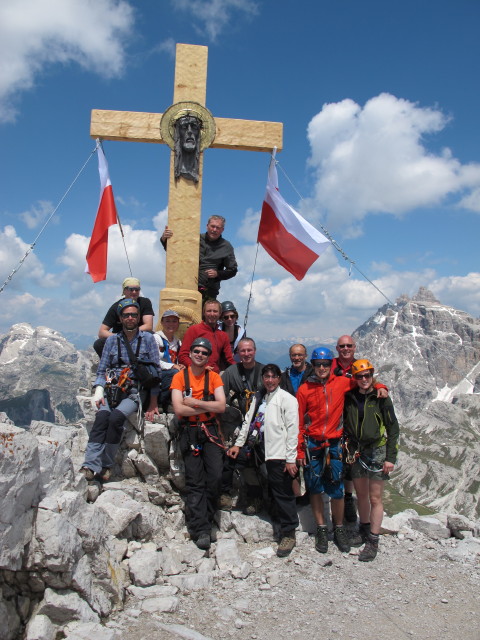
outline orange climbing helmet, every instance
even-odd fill
[[[370,361],[366,359],[361,359],[353,362],[351,366],[351,371],[353,376],[359,373],[364,371],[371,370],[373,375],[374,368]]]

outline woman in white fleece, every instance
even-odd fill
[[[279,388],[281,372],[276,364],[268,364],[262,368],[262,378],[265,391],[259,393],[248,411],[234,446],[228,452],[229,457],[236,458],[243,446],[252,449],[263,448],[269,486],[276,505],[280,524],[280,541],[277,551],[279,557],[287,556],[295,546],[295,530],[299,523],[297,514],[295,497],[292,487],[292,480],[298,473],[296,462],[298,437],[298,404],[296,398],[287,392]]]

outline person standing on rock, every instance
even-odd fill
[[[232,445],[239,433],[247,412],[255,398],[255,393],[263,388],[261,372],[264,365],[256,361],[256,344],[252,338],[242,338],[238,344],[238,354],[240,358],[240,362],[227,368],[223,373],[222,377],[227,405],[225,413],[220,417],[223,433],[227,443]],[[222,492],[219,503],[219,508],[228,510],[232,509],[232,500],[233,478],[235,469],[240,471],[245,469],[246,461],[242,457],[234,459],[227,457],[224,463],[224,470],[222,480]],[[244,510],[245,515],[254,515],[258,512],[262,499],[262,489],[258,481],[253,484],[246,484],[252,493],[247,496],[248,500]],[[251,481],[256,474],[254,471]]]
[[[212,351],[212,345],[206,337],[197,337],[190,345],[189,358],[192,364],[174,376],[171,386],[171,395],[174,412],[180,423],[180,431],[179,443],[185,466],[186,498],[186,514],[189,531],[198,548],[207,550],[213,541],[212,526],[221,487],[224,452],[225,448],[216,415],[224,412],[226,405],[222,379],[219,374],[207,368],[207,363]]]
[[[306,485],[309,491],[312,510],[317,526],[315,541],[315,549],[321,553],[328,553],[328,533],[324,513],[323,493],[330,497],[335,543],[342,552],[349,552],[352,544],[361,544],[360,538],[351,541],[343,525],[344,511],[343,461],[342,441],[343,431],[342,418],[345,393],[356,386],[356,381],[352,378],[334,376],[332,369],[334,355],[327,345],[314,348],[311,358],[314,372],[298,390],[299,418],[298,464],[305,467],[304,474]],[[384,385],[377,384],[380,393],[386,393]],[[308,413],[309,421],[304,418]]]
[[[387,398],[378,398],[374,386],[374,367],[367,359],[354,361],[351,367],[352,375],[359,386],[345,395],[344,416],[344,428],[347,457],[346,462],[350,468],[357,496],[360,519],[360,529],[365,545],[359,554],[359,561],[367,562],[375,559],[378,549],[380,529],[383,517],[383,493],[385,480],[389,480],[389,474],[393,471],[397,456],[399,435],[399,427],[391,399]]]
[[[343,335],[337,339],[336,349],[338,354],[332,362],[332,370],[335,376],[339,376],[352,377],[351,367],[356,358],[355,357],[356,344],[354,338],[349,335]],[[354,485],[350,473],[350,467],[345,464],[344,471],[344,512],[346,523],[357,523],[357,515],[353,493]]]
[[[89,480],[93,480],[96,474],[103,482],[109,479],[116,455],[121,439],[126,419],[138,410],[140,404],[139,385],[136,379],[135,369],[130,367],[131,360],[127,343],[138,360],[154,363],[160,375],[159,350],[151,333],[139,331],[140,315],[140,305],[135,299],[125,298],[117,305],[117,314],[122,327],[122,331],[109,337],[106,341],[98,367],[93,398],[98,409],[92,429],[90,433],[85,455],[85,459],[80,471]],[[158,386],[150,390],[150,412],[156,405],[160,388]]]
[[[265,461],[268,484],[274,499],[280,525],[280,540],[277,550],[277,556],[284,557],[290,554],[296,544],[295,531],[299,523],[294,492],[292,486],[292,480],[298,473],[296,458],[298,435],[298,402],[291,394],[279,388],[281,372],[276,364],[267,364],[262,370],[263,391],[258,393],[246,416],[235,444],[226,454],[236,460],[244,444],[255,456],[255,450],[260,448]]]

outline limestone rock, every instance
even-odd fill
[[[165,425],[147,422],[145,425],[144,444],[145,452],[158,468],[159,470],[164,472],[168,470],[170,466],[169,449],[170,435],[168,429]]]
[[[26,629],[25,640],[55,640],[58,631],[58,627],[52,623],[50,619],[45,615],[34,615],[28,624]]]
[[[133,500],[123,491],[112,491],[108,490],[99,496],[96,502],[96,506],[105,511],[108,519],[108,526],[111,534],[116,535],[125,529],[141,512],[141,505],[137,502]]]
[[[162,554],[156,551],[153,551],[141,549],[133,554],[129,561],[129,568],[131,579],[136,586],[147,587],[155,584],[158,571],[159,571],[162,558]]]
[[[37,441],[32,435],[22,429],[1,422],[0,430],[0,568],[14,570],[21,568],[25,545],[30,541],[32,530],[34,513],[31,508],[36,501],[39,491],[39,483],[40,467]]]
[[[46,615],[53,622],[57,624],[64,624],[73,620],[79,620],[83,622],[99,622],[99,617],[89,606],[76,592],[68,590],[58,592],[48,588],[45,591],[44,597],[37,610],[37,614],[42,615]]]

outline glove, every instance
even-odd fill
[[[93,398],[94,401],[97,402],[103,399],[104,395],[104,387],[100,385],[97,385],[95,389],[95,392]]]

